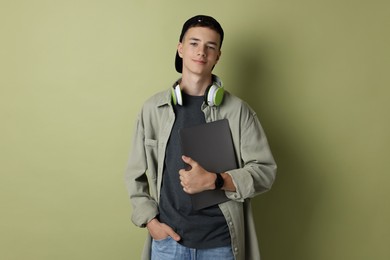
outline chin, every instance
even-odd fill
[[[209,69],[204,68],[202,69],[195,69],[191,70],[192,73],[198,75],[210,75],[212,71]]]

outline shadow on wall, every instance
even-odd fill
[[[285,117],[292,113],[285,113],[285,109],[289,108],[292,104],[286,104],[287,97],[283,90],[294,86],[288,84],[287,70],[283,64],[282,52],[277,46],[266,41],[272,39],[260,39],[251,35],[238,37],[239,41],[229,51],[234,65],[228,68],[227,75],[233,75],[228,84],[236,87],[232,92],[246,101],[256,111],[268,138],[273,153],[278,166],[277,178],[271,190],[253,199],[252,203],[262,258],[275,260],[296,259],[307,259],[307,245],[310,241],[310,229],[312,216],[316,211],[316,206],[322,195],[322,186],[317,186],[322,181],[313,179],[312,172],[315,168],[314,161],[308,162],[308,158],[300,151],[305,151],[305,147],[300,146],[299,140],[304,134],[297,135],[294,131],[290,131],[292,120]]]

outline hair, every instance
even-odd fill
[[[220,24],[213,17],[209,16],[202,15],[198,15],[193,17],[188,20],[187,21],[183,26],[182,32],[180,36],[180,43],[184,37],[185,33],[191,28],[196,27],[205,27],[213,30],[219,34],[220,36],[220,48],[221,48],[224,36],[224,32]]]

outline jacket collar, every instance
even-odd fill
[[[167,105],[171,106],[172,99],[172,95],[171,90],[167,90],[162,93],[156,102],[156,106],[159,107],[161,107]]]

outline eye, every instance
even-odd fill
[[[190,42],[190,45],[193,46],[197,46],[197,42]]]

